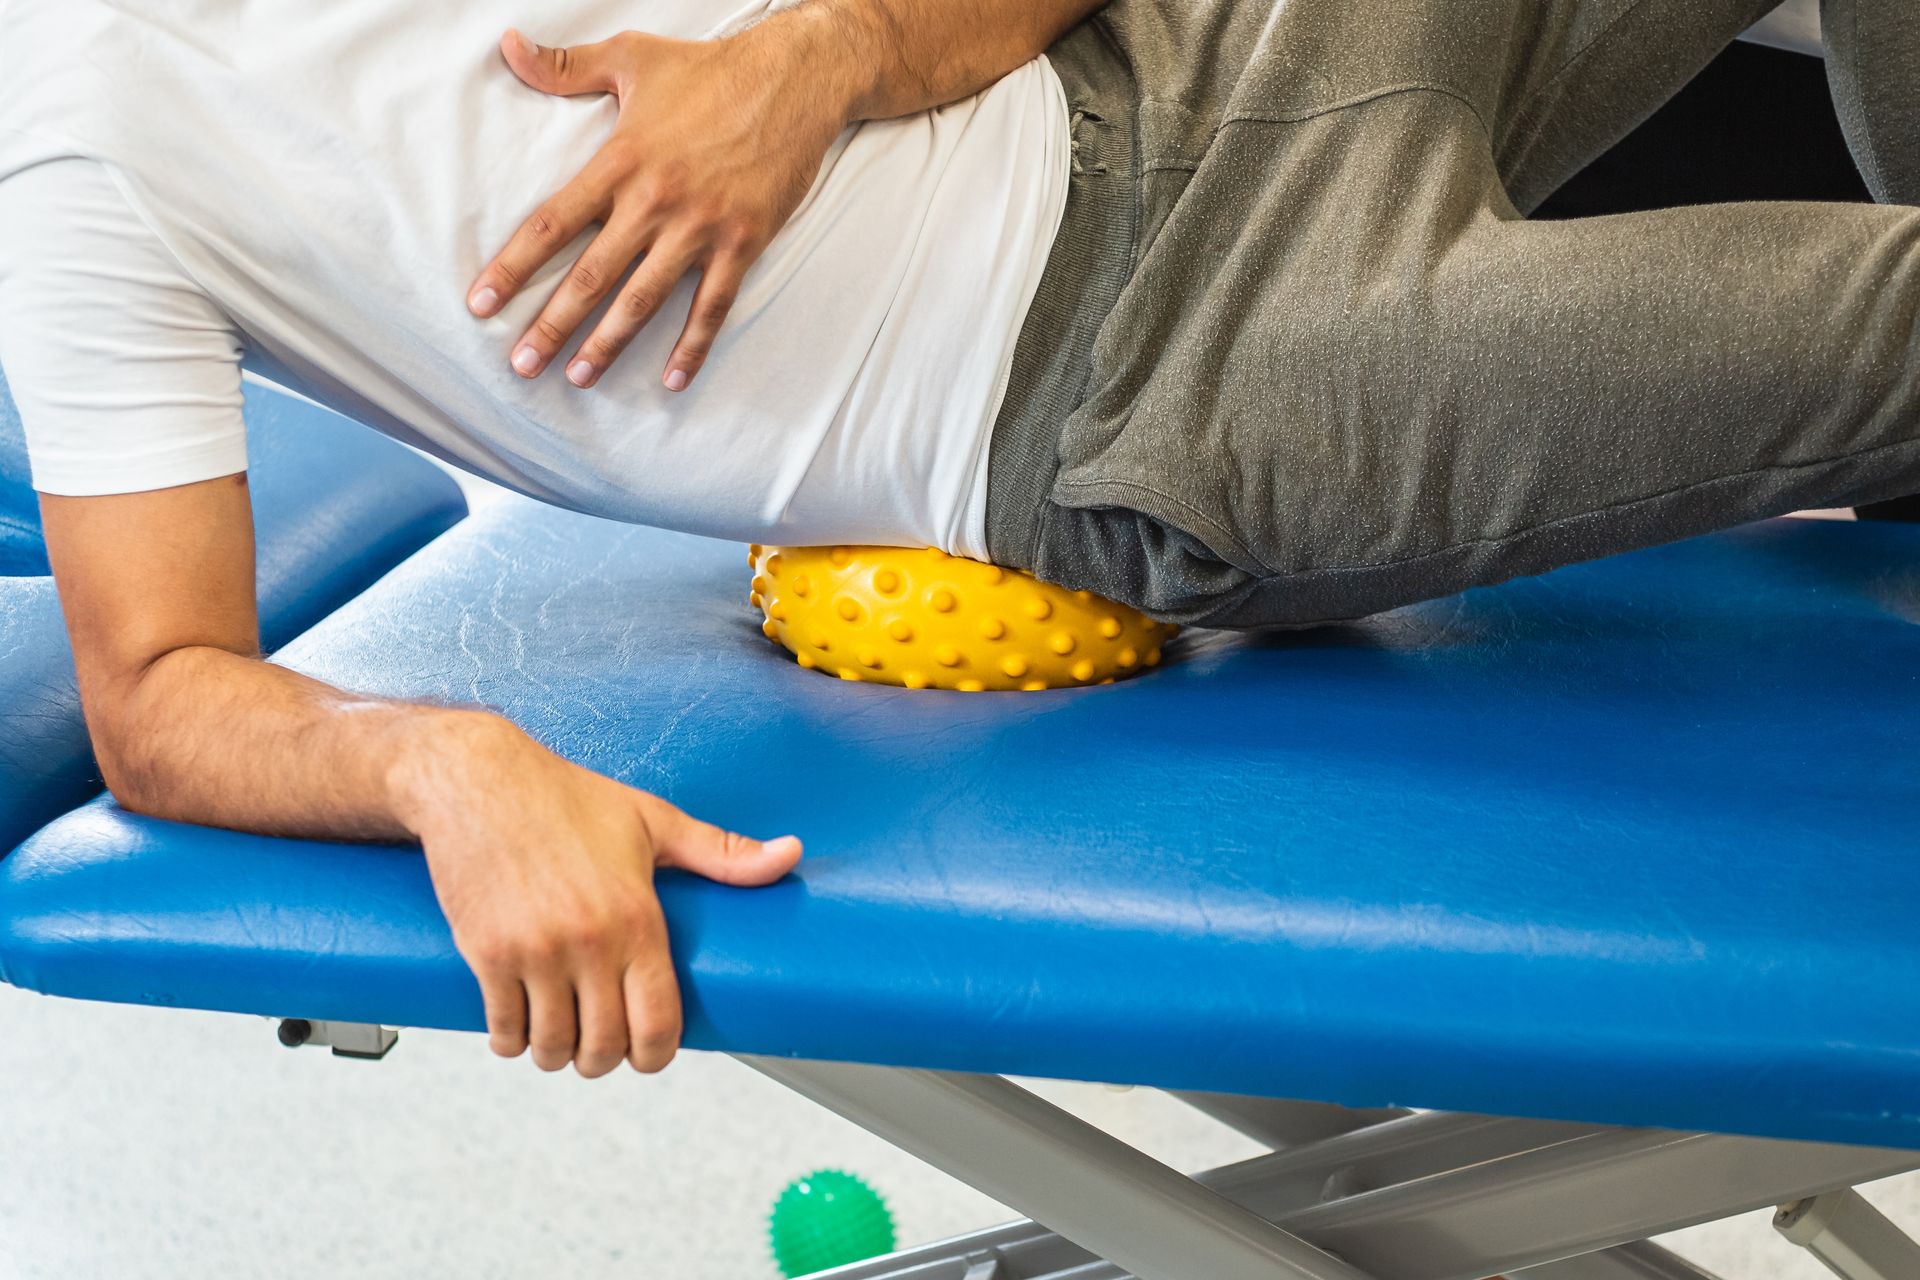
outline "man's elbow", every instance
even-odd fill
[[[192,744],[182,739],[182,718],[175,710],[179,696],[205,698],[210,692],[203,672],[195,673],[192,649],[184,648],[162,653],[138,668],[83,689],[87,723],[96,763],[105,787],[123,808],[152,816],[167,817],[169,782],[192,753]]]
[[[90,716],[92,746],[102,782],[120,806],[131,811],[162,817],[165,766],[165,753],[160,734],[138,726],[121,715],[110,714],[95,718]]]

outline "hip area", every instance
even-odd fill
[[[1041,576],[1123,600],[1155,616],[1189,625],[1256,626],[1324,621],[1375,611],[1343,596],[1315,601],[1273,585],[1330,569],[1395,562],[1471,538],[1478,512],[1449,504],[1443,455],[1460,444],[1443,428],[1473,422],[1468,382],[1430,376],[1433,370],[1468,367],[1471,349],[1488,339],[1446,300],[1478,293],[1482,233],[1501,218],[1484,144],[1471,112],[1447,94],[1394,94],[1303,120],[1230,122],[1162,210],[1091,347],[1083,396],[1055,427],[1052,476],[1034,516],[1031,566]]]
[[[1502,299],[1517,212],[1508,187],[1516,173],[1543,187],[1606,129],[1542,131],[1569,69],[1597,48],[1619,55],[1629,40],[1608,32],[1643,0],[1384,0],[1380,3],[1116,0],[1096,22],[1128,68],[1133,113],[1098,158],[1128,183],[1124,284],[1105,296],[1099,266],[1083,268],[1068,328],[1094,327],[1083,361],[1058,361],[1063,411],[1043,421],[997,424],[989,519],[995,552],[1054,580],[1111,595],[1174,622],[1234,626],[1310,623],[1373,612],[1435,591],[1411,569],[1508,525],[1526,496],[1475,471],[1500,465],[1482,407],[1490,378],[1517,405],[1547,393],[1487,358],[1525,313]],[[1068,218],[1092,228],[1107,206],[1089,197]],[[1330,585],[1352,572],[1374,585],[1361,592]],[[1307,576],[1330,583],[1324,599],[1300,589]],[[1017,460],[1037,477],[1016,482],[1002,460]]]

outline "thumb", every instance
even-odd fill
[[[614,92],[617,86],[615,60],[619,44],[618,38],[584,45],[550,47],[538,45],[517,30],[511,29],[501,38],[500,49],[509,67],[528,86],[545,93],[562,96]]]
[[[702,822],[660,801],[661,811],[648,814],[649,826],[655,834],[655,853],[660,865],[672,867],[734,886],[758,886],[772,883],[788,873],[799,861],[803,850],[798,838],[788,835],[763,842]]]

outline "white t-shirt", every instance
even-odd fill
[[[0,0],[0,356],[26,426],[36,488],[61,495],[127,492],[211,478],[244,468],[238,360],[412,444],[538,498],[613,518],[750,541],[922,545],[983,557],[987,443],[1019,332],[1064,208],[1070,146],[1063,90],[1042,58],[980,94],[928,114],[852,127],[836,142],[803,204],[750,273],[706,368],[685,393],[667,392],[659,379],[692,295],[688,281],[592,391],[571,387],[556,365],[532,383],[509,370],[508,353],[577,253],[565,251],[497,318],[476,321],[464,307],[470,280],[538,202],[576,174],[607,135],[617,109],[610,98],[552,98],[521,85],[496,52],[499,34],[515,22],[542,44],[586,43],[628,28],[699,38],[778,6],[754,0],[719,14],[704,0],[467,0],[452,6],[341,0],[311,6],[210,0],[121,8],[99,0]]]

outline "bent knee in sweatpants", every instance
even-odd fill
[[[1915,325],[1920,309],[1920,211],[1801,203],[1712,206],[1564,222],[1528,222],[1521,211],[1653,107],[1737,32],[1765,0],[1645,1],[1597,13],[1545,6],[1513,11],[1512,36],[1453,66],[1396,79],[1356,37],[1379,18],[1314,0],[1285,8],[1261,37],[1204,147],[1142,180],[1135,266],[1093,345],[1087,391],[1058,433],[1058,471],[1042,507],[1034,568],[1182,622],[1246,626],[1343,618],[1804,506],[1858,502],[1920,488]]]

